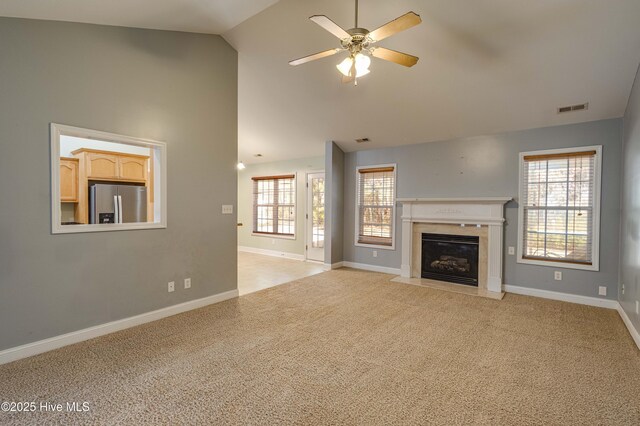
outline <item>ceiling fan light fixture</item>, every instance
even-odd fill
[[[357,79],[368,74],[371,61],[371,56],[407,67],[412,67],[419,61],[418,57],[382,47],[375,44],[391,36],[420,24],[422,21],[419,15],[413,12],[409,12],[391,21],[372,31],[358,26],[358,0],[355,0],[355,26],[347,31],[324,15],[313,15],[309,19],[336,37],[340,40],[340,46],[290,61],[290,66],[296,66],[340,53],[345,51],[349,52],[349,56],[335,67],[343,74],[342,83],[348,83],[352,82],[357,86]]]
[[[355,60],[355,69],[356,73],[355,77],[358,78],[368,74],[370,72],[369,67],[371,63],[371,59],[367,56],[361,53],[357,53],[354,57],[350,56],[346,58],[340,63],[336,67],[344,76],[349,77],[352,68]]]

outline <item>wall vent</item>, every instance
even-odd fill
[[[358,143],[365,143],[370,141],[370,139],[365,137],[365,138],[356,139],[355,141]]]
[[[569,106],[559,107],[557,111],[559,113],[557,114],[575,111],[587,110],[588,108],[589,104],[588,102],[586,103],[573,105]]]

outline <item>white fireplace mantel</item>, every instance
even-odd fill
[[[509,197],[488,197],[480,198],[400,198],[396,201],[402,204],[402,243],[401,252],[402,258],[401,277],[411,278],[412,264],[413,233],[412,228],[415,223],[455,224],[462,226],[484,226],[488,227],[487,280],[487,290],[493,292],[501,292],[502,288],[503,234],[504,220],[504,205],[513,199]]]

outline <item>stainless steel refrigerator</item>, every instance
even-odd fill
[[[89,224],[147,222],[147,189],[145,186],[123,185],[97,184],[92,184],[89,188]]]

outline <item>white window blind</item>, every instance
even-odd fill
[[[254,187],[253,196],[253,204],[254,208],[253,215],[253,232],[259,234],[267,234],[291,236],[295,234],[295,175],[278,176],[256,177],[252,178]]]
[[[523,200],[523,239],[522,259],[552,261],[588,265],[592,265],[593,257],[594,204],[596,151],[590,151],[558,153],[543,155],[525,155],[522,180]]]
[[[369,244],[389,246],[393,246],[393,222],[395,203],[395,178],[394,167],[358,168],[358,231],[357,242],[363,244]]]

